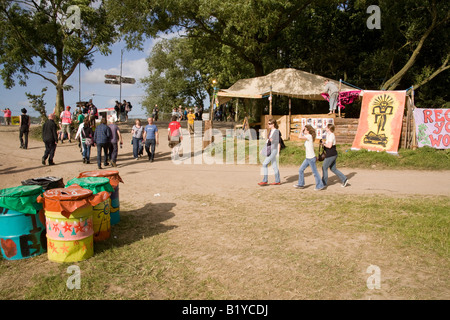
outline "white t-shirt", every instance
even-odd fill
[[[305,135],[306,140],[305,142],[306,158],[309,159],[315,158],[315,153],[314,148],[312,135],[308,133],[308,134]]]
[[[332,146],[336,145],[336,141],[335,134],[331,132],[328,132],[326,136],[326,144],[329,144],[327,143],[332,142]]]

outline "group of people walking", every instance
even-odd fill
[[[317,169],[316,163],[317,159],[314,149],[314,139],[316,136],[316,130],[310,125],[306,125],[303,130],[299,135],[300,139],[305,140],[305,159],[302,163],[299,169],[298,183],[293,186],[296,188],[305,188],[305,183],[304,172],[309,165],[311,167],[315,181],[315,190],[322,190],[327,186],[328,180],[328,168],[341,180],[342,187],[346,187],[348,183],[348,178],[340,171],[336,167],[336,161],[338,154],[336,149],[335,126],[329,123],[326,128],[326,140],[324,144],[321,139],[320,142],[323,145],[326,155],[322,165],[322,178]],[[262,164],[263,168],[263,181],[257,184],[263,186],[268,185],[268,165],[271,164],[275,177],[275,181],[270,185],[281,185],[280,175],[277,162],[277,156],[280,152],[281,144],[281,137],[276,120],[272,119],[268,120],[269,133],[263,153],[266,157]]]
[[[112,118],[108,126],[106,118],[102,118],[99,125],[93,129],[91,119],[87,117],[79,124],[75,139],[80,139],[83,163],[90,164],[91,147],[97,147],[97,167],[102,170],[102,153],[104,157],[103,165],[108,166],[110,160],[112,167],[117,167],[118,147],[122,148],[123,138],[119,128]],[[300,139],[305,140],[305,158],[299,169],[298,183],[293,186],[297,188],[305,188],[305,182],[304,173],[307,167],[311,167],[312,172],[315,179],[315,190],[323,190],[328,184],[328,168],[340,179],[343,187],[347,186],[348,178],[335,166],[338,155],[336,148],[335,127],[332,123],[326,126],[326,139],[324,143],[320,140],[324,148],[326,155],[322,165],[322,178],[318,172],[316,164],[317,159],[314,148],[315,129],[310,125],[306,125],[299,135]],[[131,132],[132,136],[133,154],[134,159],[138,160],[143,154],[144,148],[150,162],[154,161],[156,147],[159,145],[159,135],[158,128],[154,123],[153,117],[149,117],[147,126],[141,125],[141,121],[137,118]],[[284,144],[276,120],[271,119],[267,122],[269,130],[262,154],[266,157],[262,163],[263,171],[263,180],[257,184],[263,186],[268,184],[268,165],[271,164],[276,180],[270,185],[280,185],[281,181],[277,157]],[[54,165],[54,158],[56,147],[58,143],[58,129],[55,121],[55,116],[53,113],[48,116],[48,120],[43,125],[42,134],[45,150],[41,163],[45,166],[48,159],[48,165]],[[177,154],[182,140],[181,125],[177,116],[173,115],[168,128],[168,141],[173,153]],[[21,148],[28,149],[28,136],[30,121],[27,111],[24,107],[20,119],[20,136]],[[195,117],[193,110],[189,110],[188,118],[188,129],[190,133],[193,129],[193,124]],[[68,107],[66,112],[71,113]],[[64,112],[61,116],[64,120]]]
[[[118,146],[122,147],[123,143],[123,139],[119,128],[112,118],[108,126],[106,118],[102,118],[99,125],[96,126],[94,131],[89,118],[85,118],[83,122],[79,124],[75,140],[80,139],[81,143],[81,151],[84,164],[90,164],[91,147],[97,147],[97,165],[99,169],[102,169],[102,152],[104,157],[103,165],[108,166],[110,160],[112,167],[117,167]],[[42,131],[42,136],[45,147],[44,155],[42,158],[42,164],[45,165],[48,158],[48,165],[54,165],[54,157],[58,141],[58,130],[55,121],[54,122],[55,116],[53,113],[48,116],[48,120],[44,123]]]
[[[137,160],[143,155],[143,149],[145,148],[149,161],[152,162],[154,161],[156,146],[159,145],[159,136],[158,127],[154,123],[154,117],[150,117],[147,119],[148,123],[145,127],[141,125],[141,121],[138,119],[135,120],[135,124],[132,128],[131,133],[132,133],[133,155],[134,159]]]
[[[159,134],[157,126],[154,123],[155,120],[152,116],[147,119],[148,123],[145,127],[141,125],[141,121],[138,119],[135,120],[135,124],[132,128],[131,132],[132,134],[133,156],[136,161],[143,155],[144,148],[150,162],[154,162],[155,150],[159,143]],[[178,155],[180,149],[179,145],[183,139],[180,121],[183,119],[177,114],[173,114],[170,122],[168,126],[168,142],[169,146],[172,150],[172,156]],[[190,134],[194,134],[194,127],[195,115],[192,108],[188,110],[186,117],[188,125],[188,130]]]

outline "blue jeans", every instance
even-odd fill
[[[337,176],[338,176],[342,183],[348,178],[341,172],[336,168],[336,163],[337,155],[336,155],[324,159],[322,167],[322,174],[323,172],[322,179],[323,183],[326,187],[328,179],[328,168]]]
[[[133,137],[132,139],[133,143],[133,156],[134,158],[138,158],[139,154],[139,149],[140,143],[142,140],[142,138],[137,138]]]
[[[83,158],[87,160],[90,160],[90,157],[91,145],[87,146],[84,141],[82,144],[82,150],[83,148],[82,154]]]
[[[305,185],[304,174],[305,169],[309,166],[311,167],[315,180],[316,184],[316,189],[320,189],[324,188],[324,185],[321,179],[318,171],[316,165],[316,158],[313,158],[309,159],[305,158],[299,169],[299,175],[298,184],[299,186],[303,186]]]
[[[99,169],[101,166],[102,157],[101,159],[102,148],[103,149],[105,157],[104,160],[104,164],[106,167],[108,163],[107,161],[108,157],[109,143],[98,143],[97,146],[97,162]]]
[[[268,182],[268,167],[269,163],[271,163],[275,176],[275,182],[280,183],[280,175],[277,162],[277,158],[276,158],[278,153],[277,150],[272,150],[270,156],[266,157],[264,161],[263,162],[263,172],[264,176],[263,178],[263,182]]]
[[[145,144],[145,149],[149,159],[153,160],[154,158],[156,143],[156,139],[146,139]]]

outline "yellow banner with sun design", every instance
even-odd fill
[[[352,150],[366,149],[372,151],[385,151],[389,153],[397,153],[400,140],[401,134],[406,96],[406,91],[364,91],[358,128],[352,147]]]

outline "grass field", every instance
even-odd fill
[[[354,299],[448,299],[450,295],[450,196],[436,196],[378,195],[375,190],[370,194],[345,194],[302,192],[293,188],[270,189],[270,200],[266,189],[258,188],[247,190],[243,198],[239,191],[216,194],[206,188],[204,194],[172,195],[168,202],[154,198],[141,207],[131,199],[121,199],[121,222],[113,227],[111,239],[95,244],[95,255],[87,260],[75,263],[81,270],[81,289],[69,289],[67,282],[70,276],[66,269],[73,264],[60,264],[49,261],[46,254],[28,259],[13,261],[0,260],[0,295],[3,300],[22,299],[86,299],[218,300],[249,299],[253,300]],[[416,150],[399,150],[399,155],[361,151],[351,151],[349,145],[339,145],[338,168],[395,169],[450,170],[450,151],[423,148]],[[283,165],[298,165],[304,160],[304,148],[301,142],[289,142],[279,157]],[[381,290],[367,288],[368,270],[369,266],[377,266],[381,271]]]
[[[405,149],[399,149],[398,155],[394,155],[383,152],[371,152],[363,149],[356,151],[351,151],[351,145],[337,145],[339,155],[338,166],[342,167],[363,168],[392,169],[440,170],[450,170],[450,149],[443,150],[439,150],[427,147],[420,148],[415,150]],[[302,162],[304,158],[304,148],[301,142],[286,141],[287,148],[282,151],[280,155],[280,162],[283,164],[298,164]]]
[[[297,199],[279,193],[268,208],[263,202],[257,204],[215,195],[182,204],[182,208],[195,207],[200,209],[189,213],[183,220],[165,224],[161,215],[170,211],[170,207],[158,204],[136,209],[131,203],[125,203],[121,222],[113,228],[113,237],[108,241],[96,245],[94,257],[76,264],[81,268],[81,290],[69,290],[65,284],[69,276],[66,270],[70,264],[49,263],[45,254],[31,259],[9,263],[3,261],[0,265],[0,293],[3,299],[286,299],[363,299],[367,298],[434,299],[449,298],[449,269],[450,218],[448,212],[449,197],[428,197],[420,199],[367,196],[333,196],[326,199],[313,195]],[[382,272],[382,290],[369,290],[366,286],[366,268],[372,264],[378,265]],[[30,279],[23,278],[23,274],[34,274]],[[254,197],[261,196],[260,191],[255,191]]]

